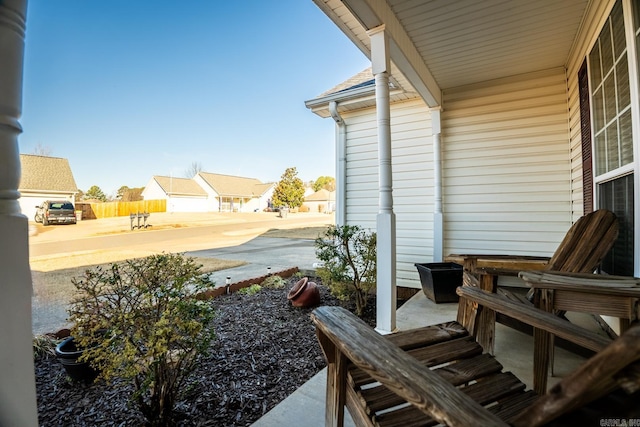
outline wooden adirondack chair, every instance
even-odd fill
[[[519,272],[529,270],[554,271],[572,273],[593,273],[614,244],[619,232],[618,220],[614,213],[603,208],[583,216],[572,225],[552,257],[468,254],[460,255],[449,255],[445,261],[460,263],[464,268],[464,284],[493,292],[498,292],[498,276],[518,276]],[[496,314],[488,310],[479,321],[484,324],[482,336],[477,337],[482,346],[492,354],[495,331]],[[522,323],[502,314],[497,320],[505,325],[523,330]],[[500,289],[501,293],[509,298],[528,304],[527,299],[505,289]]]
[[[339,307],[319,307],[312,314],[318,337],[328,363],[325,422],[326,426],[343,426],[345,405],[357,426],[420,426],[440,424],[455,426],[489,425],[494,426],[539,426],[554,420],[554,425],[584,425],[585,419],[598,426],[599,417],[624,419],[640,416],[640,366],[640,324],[615,341],[583,329],[549,313],[473,287],[464,286],[457,289],[460,301],[457,321],[381,336],[349,312]],[[525,392],[525,385],[510,372],[502,372],[502,366],[493,356],[486,354],[473,338],[479,326],[476,319],[483,309],[498,311],[599,352],[576,371],[566,377],[547,394],[540,396],[531,390]]]

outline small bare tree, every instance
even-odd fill
[[[201,163],[196,161],[195,161],[185,170],[184,175],[185,177],[190,179],[197,175],[198,173],[202,172],[203,168]]]
[[[45,146],[40,143],[38,143],[34,148],[32,154],[41,156],[50,157],[53,153],[53,149],[52,151],[51,147]]]

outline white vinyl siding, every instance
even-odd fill
[[[571,196],[570,149],[568,132],[566,82],[564,70],[560,68],[445,91],[442,117],[445,255],[451,253],[484,253],[549,256],[553,253],[571,225]]]
[[[415,99],[403,102],[393,103],[391,108],[393,203],[396,216],[396,230],[397,286],[420,288],[421,286],[415,263],[433,262],[433,159],[430,114],[423,101]],[[364,228],[375,231],[378,208],[378,156],[377,133],[375,109],[367,109],[343,115],[347,127],[346,170],[346,205],[347,223],[360,225]]]

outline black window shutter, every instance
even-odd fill
[[[593,195],[592,152],[591,137],[590,102],[590,97],[588,83],[587,63],[585,59],[578,73],[579,98],[580,102],[580,114],[582,153],[583,185],[583,206],[584,214],[588,214],[594,210]]]

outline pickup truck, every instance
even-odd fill
[[[76,218],[74,206],[70,201],[64,200],[49,200],[43,202],[40,206],[36,206],[37,210],[34,219],[36,223],[41,223],[45,226],[53,223],[64,224],[76,224]]]

